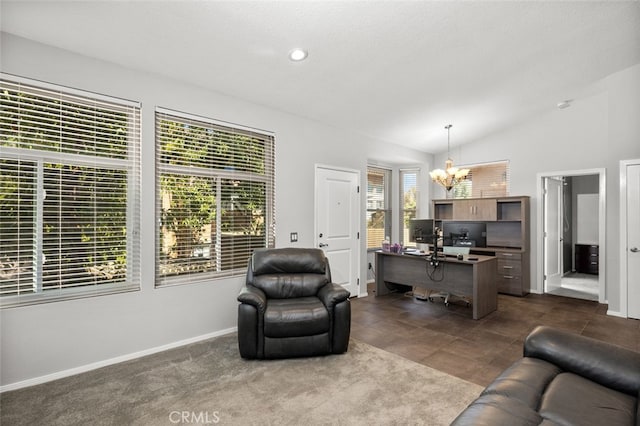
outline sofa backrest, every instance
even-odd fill
[[[524,345],[524,356],[538,358],[554,364],[563,370],[579,375],[602,385],[633,396],[638,397],[640,388],[640,353],[591,338],[566,331],[545,326],[538,326],[526,337]]]
[[[315,296],[319,289],[331,281],[330,271],[328,262],[322,250],[313,248],[283,248],[279,249],[257,249],[251,256],[247,273],[247,285],[252,285],[262,290],[268,298],[289,298]]]

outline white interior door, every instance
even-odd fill
[[[339,169],[316,165],[315,211],[316,217],[316,245],[322,249],[329,260],[333,282],[341,285],[354,296],[359,295],[359,240],[360,216],[359,171]]]
[[[633,318],[640,319],[640,164],[636,164],[627,166],[626,171],[626,198],[627,202],[626,211],[626,224],[627,230],[626,237],[626,252],[621,255],[626,256],[627,276],[627,297],[628,317]],[[621,238],[625,238],[624,234]]]
[[[544,221],[544,267],[545,283],[544,281],[545,292],[548,292],[556,288],[560,287],[562,274],[562,188],[563,184],[562,180],[554,178],[545,178]]]

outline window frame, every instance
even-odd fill
[[[420,190],[420,168],[407,168],[399,170],[399,219],[398,223],[399,227],[399,239],[401,244],[405,245],[409,243],[409,239],[408,232],[409,230],[408,225],[405,229],[405,213],[413,211],[413,218],[419,218],[420,208],[420,196],[419,198]],[[405,206],[405,181],[404,176],[411,174],[415,175],[415,202],[416,204],[414,209],[406,209]],[[405,231],[407,239],[405,240]]]
[[[367,168],[366,216],[367,230],[367,250],[372,251],[379,250],[382,246],[383,239],[387,237],[391,238],[393,218],[392,211],[392,195],[391,190],[392,186],[392,169],[374,165],[368,165]],[[382,194],[382,200],[383,208],[370,208],[369,204],[375,196],[371,194],[371,183],[369,177],[371,172],[383,175]],[[369,223],[372,214],[381,211],[384,213],[384,218],[383,227],[384,231],[382,236],[379,240],[378,244],[373,245],[370,241],[372,235],[369,227]]]
[[[264,236],[264,244],[260,247],[275,248],[275,133],[226,122],[194,114],[157,106],[155,110],[156,192],[155,199],[157,224],[155,228],[155,247],[154,256],[156,264],[155,273],[155,288],[161,288],[202,282],[246,275],[246,263],[231,269],[221,269],[221,259],[225,254],[222,248],[221,214],[217,214],[222,210],[222,181],[235,179],[244,182],[256,182],[264,184],[265,189]],[[215,228],[215,240],[210,240],[210,245],[215,247],[215,270],[178,273],[174,275],[165,274],[161,271],[163,267],[161,259],[163,246],[160,236],[162,234],[163,198],[161,180],[163,173],[185,176],[195,176],[205,179],[213,179],[216,183],[216,187],[212,192],[216,198],[215,207],[216,222],[210,225]],[[228,131],[244,135],[256,135],[265,140],[264,175],[216,168],[214,163],[207,168],[185,165],[172,165],[161,162],[161,135],[158,129],[159,121],[165,116],[185,123],[191,122],[204,126],[209,126],[213,129],[221,127]]]
[[[13,86],[14,90],[45,99],[74,104],[70,108],[80,109],[90,107],[103,108],[106,115],[118,111],[126,116],[126,156],[122,158],[112,158],[87,151],[82,153],[58,152],[41,147],[32,148],[4,146],[0,143],[0,159],[22,163],[34,163],[36,172],[30,179],[35,187],[35,200],[32,208],[34,235],[26,245],[32,245],[34,253],[31,265],[33,278],[33,292],[11,294],[7,293],[0,295],[0,308],[8,308],[140,290],[140,226],[141,134],[141,103],[124,99],[3,73],[0,73],[3,88]],[[90,283],[67,286],[62,282],[67,277],[60,277],[60,285],[44,288],[43,265],[46,260],[43,255],[44,225],[43,215],[46,195],[44,171],[46,165],[57,167],[75,167],[92,168],[96,174],[105,169],[115,172],[126,172],[126,202],[125,235],[121,241],[126,246],[125,278],[120,282]],[[60,120],[59,134],[84,131],[79,124],[71,130],[64,128]],[[60,178],[58,188],[62,191],[73,186]],[[68,135],[58,140],[62,147],[69,149]],[[90,128],[100,130],[96,120]],[[21,116],[21,121],[28,122],[29,116]],[[56,238],[63,240],[66,234],[62,233]],[[100,210],[93,210],[94,219]],[[61,268],[66,276],[70,270]],[[66,125],[73,120],[67,117]],[[61,215],[60,224],[65,219]],[[90,186],[95,189],[100,186]]]

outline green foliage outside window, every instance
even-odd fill
[[[267,187],[269,180],[266,174],[266,160],[269,156],[267,143],[261,138],[217,126],[196,123],[170,116],[157,118],[158,153],[160,174],[159,179],[159,198],[161,221],[159,228],[159,277],[206,272],[219,272],[246,267],[246,263],[253,249],[267,246]]]
[[[127,275],[127,204],[129,177],[125,164],[130,154],[130,113],[89,103],[79,98],[65,100],[65,95],[53,97],[36,89],[21,90],[18,85],[3,81],[0,101],[2,108],[0,115],[0,295],[11,295],[56,289],[126,281]],[[118,164],[112,167],[99,165],[104,162]]]

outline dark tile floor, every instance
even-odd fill
[[[397,293],[375,297],[375,287],[370,285],[367,297],[352,298],[352,318],[351,337],[420,363],[480,385],[485,386],[514,361],[522,356],[522,346],[524,338],[536,325],[550,325],[632,349],[640,352],[640,321],[606,316],[607,306],[596,302],[556,296],[530,294],[525,297],[499,295],[497,311],[479,320],[471,319],[471,309],[464,304],[452,301],[447,308],[439,298],[432,302],[417,300],[402,293]]]

